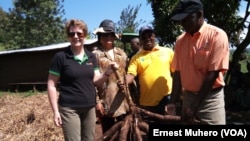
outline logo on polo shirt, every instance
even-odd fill
[[[206,40],[204,44],[204,46],[202,46],[199,48],[197,49],[199,50],[208,51],[209,49],[209,42]]]
[[[91,62],[86,62],[86,65],[90,65],[89,66],[94,64]]]

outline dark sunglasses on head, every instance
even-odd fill
[[[84,33],[78,32],[69,32],[68,35],[70,37],[74,37],[75,35],[76,33],[78,37],[84,37]]]

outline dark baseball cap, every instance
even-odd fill
[[[144,26],[140,28],[139,32],[139,36],[140,36],[146,31],[150,31],[154,32],[153,28],[150,26]]]
[[[180,0],[179,2],[173,11],[172,14],[171,20],[180,21],[184,19],[185,17],[192,13],[194,13],[200,10],[203,10],[203,5],[201,1],[199,0]]]

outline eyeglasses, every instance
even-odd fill
[[[68,35],[70,37],[74,37],[75,35],[76,33],[78,37],[84,37],[84,33],[78,32],[69,32]]]

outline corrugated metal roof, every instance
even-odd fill
[[[22,52],[30,52],[39,51],[50,50],[64,48],[70,45],[70,43],[69,42],[65,42],[65,43],[54,44],[50,45],[37,47],[22,49],[13,50],[3,51],[0,52],[0,55],[5,54],[17,53]],[[97,42],[97,39],[87,39],[84,44],[88,45]]]

